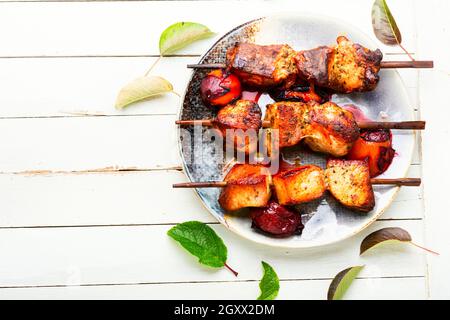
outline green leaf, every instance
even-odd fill
[[[120,91],[117,98],[115,106],[118,109],[122,109],[127,106],[133,103],[151,98],[151,97],[173,91],[173,87],[171,83],[161,77],[155,76],[144,76],[136,79],[129,83],[124,87]]]
[[[338,273],[335,277],[330,285],[327,296],[328,300],[341,300],[353,281],[362,269],[365,266],[355,266],[344,270]]]
[[[360,255],[372,248],[384,244],[396,242],[411,242],[412,238],[409,233],[405,230],[401,228],[395,227],[388,228],[384,228],[374,232],[368,235],[362,242],[360,246]]]
[[[377,38],[383,43],[387,45],[401,45],[402,41],[402,37],[401,33],[393,16],[385,0],[375,0],[372,9],[372,24],[374,32]]]
[[[161,33],[159,44],[159,49],[162,56],[166,55],[171,54],[181,49],[195,41],[202,39],[207,38],[215,34],[207,27],[201,24],[192,22],[179,22],[170,26]]]
[[[226,265],[227,255],[227,249],[222,240],[211,227],[205,224],[197,221],[190,221],[180,224],[179,224],[169,230],[167,234],[182,245],[185,249],[198,258],[200,263],[215,268],[219,268]]]
[[[276,273],[272,267],[268,264],[262,260],[262,265],[264,270],[264,274],[261,280],[259,285],[261,292],[260,297],[259,295],[258,300],[273,300],[277,297],[280,287],[279,283],[279,279]]]

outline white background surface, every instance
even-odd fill
[[[404,36],[404,45],[419,59],[434,59],[435,70],[405,70],[401,72],[417,117],[427,121],[427,130],[418,136],[417,148],[409,176],[423,176],[424,188],[404,188],[382,219],[359,235],[336,245],[312,251],[291,251],[270,249],[241,239],[216,223],[191,190],[172,190],[171,183],[185,181],[177,151],[174,121],[180,102],[177,96],[169,95],[145,102],[120,112],[113,107],[117,91],[128,81],[143,74],[157,57],[159,35],[164,28],[177,21],[194,21],[204,23],[221,35],[238,24],[260,16],[283,11],[315,12],[347,20],[373,37],[370,18],[371,0],[317,1],[124,1],[40,2],[0,1],[0,8],[0,218],[0,298],[127,298],[150,299],[177,298],[195,299],[216,298],[255,299],[259,293],[258,281],[261,277],[260,261],[264,260],[273,265],[281,279],[280,299],[325,299],[329,283],[337,272],[352,265],[366,265],[345,298],[356,299],[407,299],[450,298],[450,246],[448,235],[450,198],[446,186],[450,177],[448,92],[449,88],[449,2],[444,0],[425,1],[409,0],[388,1]],[[229,263],[241,273],[236,279],[226,270],[213,270],[202,267],[165,234],[176,223],[194,219],[209,223],[223,238],[229,249]],[[410,231],[415,241],[442,253],[439,257],[427,255],[415,248],[402,245],[377,249],[363,257],[358,256],[360,240],[369,233],[384,226],[400,226]],[[183,92],[190,73],[184,66],[195,61],[216,39],[209,39],[190,46],[176,56],[162,59],[153,72],[171,80],[177,92]],[[399,49],[380,45],[388,60],[406,59]]]

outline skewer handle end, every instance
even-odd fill
[[[381,62],[381,68],[391,69],[394,68],[426,68],[424,69],[430,68],[434,68],[434,61],[422,61],[417,60],[413,61],[387,61]]]
[[[419,178],[400,178],[396,179],[372,179],[371,181],[372,185],[387,185],[406,186],[417,187],[421,185],[421,179]]]

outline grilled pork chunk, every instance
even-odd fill
[[[300,77],[321,87],[330,89],[337,93],[365,92],[375,89],[379,81],[379,71],[383,55],[379,49],[372,51],[358,44],[353,43],[344,36],[337,37],[337,45],[332,47],[322,46],[311,50],[307,50],[298,52],[295,58]]]
[[[266,89],[281,85],[288,87],[294,84],[297,74],[297,69],[294,58],[296,53],[289,45],[260,45],[249,43],[239,43],[227,51],[227,66],[230,71],[239,77],[244,86],[256,89]]]
[[[327,102],[321,105],[316,103],[286,102],[278,102],[267,106],[265,119],[271,122],[271,129],[279,129],[279,144],[280,148],[297,145],[303,139],[312,150],[330,154],[336,157],[340,157],[346,155],[359,136],[359,128],[354,118],[352,113],[343,109],[331,102]]]
[[[345,206],[351,209],[363,212],[370,212],[375,206],[375,198],[371,183],[369,168],[366,161],[352,160],[338,160],[334,159],[328,161],[325,173],[328,189],[334,197],[338,201]]]
[[[326,190],[324,174],[323,170],[319,167],[312,165],[308,165],[281,172],[273,176],[273,185],[279,204],[284,205],[295,205],[312,201],[322,197]]]
[[[235,164],[223,180],[227,182],[227,186],[223,188],[219,198],[219,203],[224,210],[229,211],[235,211],[249,207],[263,207],[267,205],[271,196],[271,177],[267,168],[261,165],[239,164]]]
[[[262,114],[258,104],[252,101],[244,100],[239,100],[234,103],[223,107],[218,113],[214,121],[214,126],[220,130],[225,139],[227,136],[227,131],[228,129],[228,137],[232,137],[232,142],[238,152],[244,152],[248,155],[257,151],[259,130],[262,125]]]

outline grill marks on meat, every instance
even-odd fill
[[[289,206],[309,202],[321,198],[327,189],[336,200],[346,207],[361,212],[369,212],[375,208],[375,199],[368,165],[366,161],[354,160],[330,159],[325,170],[313,165],[307,165],[281,171],[272,177],[268,168],[262,165],[236,164],[225,177],[227,184],[223,189],[219,198],[219,203],[225,211],[234,211],[246,208],[262,208],[267,207],[271,199],[271,190],[272,186],[279,204]]]
[[[328,189],[334,197],[336,199],[343,205],[351,209],[363,212],[370,212],[375,206],[375,198],[371,182],[369,168],[366,161],[354,160],[340,160],[334,159],[328,161],[325,173]]]
[[[270,121],[272,129],[278,129],[279,135],[279,148],[294,146],[303,140],[312,150],[330,154],[336,157],[345,156],[359,137],[359,128],[354,118],[352,113],[341,108],[332,102],[328,102],[321,105],[316,103],[286,102],[278,102],[267,106],[266,115],[266,120]]]
[[[340,157],[346,155],[359,137],[359,128],[354,118],[352,113],[343,109],[331,102],[320,105],[318,104],[310,104],[308,113],[309,125],[305,127],[304,133],[305,137],[305,143],[314,151],[328,153],[336,157]]]
[[[273,176],[273,185],[278,201],[282,205],[294,205],[309,202],[321,198],[326,190],[324,174],[323,170],[319,167],[312,165],[308,165],[281,172]]]
[[[299,74],[299,76],[319,86],[327,88],[339,93],[345,93],[371,91],[376,87],[379,81],[379,76],[378,74],[383,56],[379,49],[372,51],[358,44],[354,44],[345,37],[342,36],[337,38],[337,45],[333,47],[319,47],[315,49],[298,52],[295,58]]]
[[[303,138],[303,131],[307,121],[308,123],[306,109],[304,104],[296,102],[278,102],[267,106],[266,109],[265,120],[270,121],[270,126],[272,130],[277,129],[279,133],[279,147],[281,148],[293,146],[299,143]]]
[[[247,100],[239,100],[234,103],[223,107],[218,113],[214,121],[214,126],[221,131],[222,136],[226,138],[227,144],[230,140],[238,152],[244,152],[248,155],[257,151],[259,130],[262,125],[262,113],[260,108],[257,103]],[[227,136],[227,129],[229,133]]]
[[[241,82],[249,88],[264,89],[281,85],[288,87],[294,84],[296,79],[297,71],[294,58],[296,53],[289,45],[269,45],[263,46],[250,43],[239,43],[227,51],[227,65],[229,70],[240,78]]]
[[[226,181],[228,186],[224,187],[219,197],[219,203],[224,210],[229,211],[235,211],[249,207],[262,207],[266,206],[270,199],[271,195],[271,177],[268,168],[261,165],[240,164],[236,164],[225,177],[224,181]]]
[[[333,49],[326,46],[322,46],[311,50],[301,51],[295,57],[300,77],[308,82],[312,82],[319,86],[328,87],[328,68],[330,59],[333,53]]]

